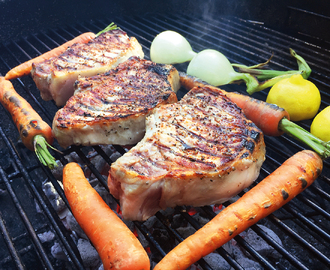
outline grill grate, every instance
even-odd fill
[[[42,190],[42,182],[49,180],[67,205],[63,190],[50,170],[41,166],[33,153],[25,149],[18,139],[18,133],[8,113],[1,106],[0,133],[1,137],[0,144],[1,155],[0,160],[0,228],[3,236],[0,240],[0,269],[7,269],[62,269],[84,269],[74,238],[66,229],[61,220]],[[245,21],[235,18],[225,18],[192,20],[186,16],[169,16],[150,14],[146,16],[113,18],[113,21],[131,36],[135,36],[141,44],[148,59],[151,40],[155,35],[164,30],[171,29],[179,32],[186,36],[195,51],[199,51],[205,48],[219,49],[232,62],[250,65],[266,61],[274,51],[274,56],[269,67],[275,69],[296,69],[295,61],[289,55],[290,46],[305,58],[312,68],[313,72],[310,78],[320,89],[322,97],[321,109],[330,105],[329,50],[315,44],[264,27],[262,23]],[[259,252],[242,236],[235,237],[236,244],[244,250],[264,269],[305,269],[330,268],[330,183],[329,162],[325,160],[323,173],[312,186],[278,211],[251,227],[256,234],[276,250],[280,257],[273,260],[266,257]],[[111,22],[105,20],[99,20],[78,24],[35,34],[15,40],[0,44],[0,74],[4,75],[10,68],[51,49],[86,31],[98,32]],[[277,138],[265,137],[267,149],[267,158],[256,183],[265,177],[295,152],[305,149],[302,144],[285,135]],[[27,100],[50,125],[57,108],[53,102],[46,102],[42,100],[31,78],[27,76],[13,81],[14,87]],[[73,146],[63,151],[63,155],[53,152],[54,156],[64,164],[68,162],[66,155],[74,152],[96,177],[104,188],[108,189],[105,179],[88,157],[88,152],[91,148],[110,165],[111,160],[101,147],[83,147]],[[195,217],[188,214],[189,207],[176,207],[172,215],[167,215],[161,211],[156,214],[157,219],[167,236],[179,242],[184,239],[180,231],[176,229],[172,218],[174,214],[178,214],[195,229],[202,227]],[[133,222],[150,244],[152,257],[160,259],[170,250],[167,242],[160,240],[156,230],[148,229],[145,223]],[[68,260],[57,260],[51,254],[51,246],[39,239],[38,234],[52,230],[55,235],[54,241],[58,242]],[[217,251],[233,269],[243,269],[240,262],[222,246]],[[261,228],[261,224],[277,232],[283,244],[278,243]],[[207,206],[199,209],[208,220],[216,214],[211,207]],[[222,86],[223,90],[244,92],[245,88],[241,85]],[[198,262],[201,269],[213,269],[205,258]],[[267,91],[254,94],[256,98],[265,100]],[[309,129],[311,121],[304,121],[300,123],[304,128]],[[121,155],[127,150],[119,146],[113,146]],[[185,72],[186,64],[179,64],[177,68]],[[178,94],[180,99],[186,92],[181,89]]]

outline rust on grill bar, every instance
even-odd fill
[[[80,232],[71,230],[69,216],[69,207],[60,182],[61,168],[51,171],[45,167],[41,166],[33,152],[27,150],[18,139],[18,133],[9,115],[1,105],[0,134],[0,201],[0,227],[3,237],[0,238],[0,269],[98,269],[100,263],[94,265],[87,259],[80,246],[84,239]],[[323,173],[313,185],[286,205],[228,243],[213,254],[202,259],[192,269],[242,269],[252,267],[259,269],[330,269],[330,163],[326,159]],[[145,16],[110,18],[130,36],[135,36],[141,44],[147,60],[151,41],[159,32],[170,29],[181,32],[188,40],[196,52],[206,48],[217,49],[226,55],[231,62],[252,65],[266,61],[273,52],[275,54],[268,68],[280,70],[295,69],[295,62],[290,58],[289,47],[293,48],[306,59],[312,70],[310,79],[319,87],[322,97],[321,109],[330,105],[330,80],[328,75],[330,71],[330,54],[328,50],[317,44],[267,28],[262,24],[236,18],[219,17],[215,19],[196,19],[192,21],[188,16],[149,14]],[[194,208],[186,206],[159,212],[145,222],[126,222],[136,234],[148,253],[153,266],[176,245],[215,216],[219,209],[209,206]],[[4,75],[11,68],[49,50],[86,31],[98,32],[109,24],[109,20],[94,20],[32,34],[21,38],[0,43],[0,75]],[[82,164],[94,186],[114,209],[119,202],[109,195],[106,176],[104,172],[118,156],[122,155],[129,149],[116,145],[88,147],[73,146],[63,150],[63,154],[51,152],[62,165],[74,160]],[[286,135],[279,137],[265,137],[267,153],[260,175],[254,186],[278,167],[288,158],[305,147],[299,142]],[[57,109],[52,101],[43,101],[30,75],[12,81],[16,89],[50,125]],[[223,90],[245,92],[245,85],[225,85]],[[267,90],[254,94],[257,99],[265,100],[267,94]],[[304,121],[299,124],[308,130],[312,121]],[[188,63],[176,65],[178,70],[185,71]],[[225,207],[244,194],[244,192],[223,205]],[[185,94],[186,90],[180,89],[178,93],[179,99]],[[49,197],[46,188],[50,188],[53,192]],[[58,198],[54,205],[54,197]]]

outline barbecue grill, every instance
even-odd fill
[[[11,68],[59,45],[86,31],[98,32],[113,21],[131,36],[135,36],[142,45],[146,58],[149,58],[149,47],[156,34],[169,29],[179,32],[187,38],[196,52],[206,48],[217,49],[226,55],[230,62],[252,65],[266,61],[274,53],[268,68],[280,70],[296,69],[296,61],[290,56],[289,47],[293,49],[307,61],[313,71],[309,79],[317,85],[322,95],[321,109],[330,105],[330,63],[329,39],[324,27],[320,28],[318,22],[329,22],[330,17],[322,15],[322,8],[316,12],[291,6],[287,7],[279,1],[276,11],[281,24],[276,20],[270,25],[270,7],[255,20],[241,11],[242,17],[221,15],[204,16],[205,12],[188,8],[186,13],[170,12],[170,7],[159,5],[157,12],[147,13],[152,7],[134,7],[128,10],[136,16],[111,13],[106,16],[106,9],[92,18],[83,13],[77,23],[77,15],[60,22],[57,16],[39,19],[45,24],[37,26],[30,22],[24,31],[12,20],[2,25],[12,27],[13,31],[0,30],[0,72],[2,76]],[[1,117],[0,122],[0,228],[2,235],[0,239],[0,269],[88,269],[77,246],[77,236],[67,226],[54,203],[54,198],[45,192],[45,183],[51,183],[59,199],[67,204],[57,173],[41,165],[33,152],[26,149],[19,139],[19,135],[9,114],[0,106]],[[279,210],[252,226],[250,230],[257,236],[252,240],[243,233],[230,242],[247,256],[249,264],[245,263],[226,247],[219,248],[216,252],[222,263],[214,263],[208,258],[203,258],[192,269],[274,269],[330,269],[330,161],[324,161],[324,170],[312,186]],[[156,213],[151,227],[149,222],[132,222],[139,238],[147,249],[152,262],[156,263],[174,246],[186,237],[183,227],[193,231],[216,215],[216,207],[207,206],[195,209],[186,206]],[[96,156],[109,167],[114,157],[124,154],[128,149],[121,146],[106,147],[101,146],[89,147],[74,146],[62,150],[55,142],[55,146],[63,152],[50,151],[63,166],[73,158],[83,164],[86,172],[97,179],[98,185],[107,190],[106,177],[93,161]],[[279,137],[265,137],[267,153],[260,175],[255,184],[259,182],[283,163],[289,157],[306,146],[286,135]],[[51,124],[54,114],[58,109],[54,103],[43,101],[30,75],[12,81],[16,91],[26,99],[45,121]],[[275,253],[273,257],[264,254],[255,243],[256,239],[260,243],[264,243]],[[245,85],[227,85],[220,88],[245,93]],[[304,16],[313,19],[313,25],[305,28],[298,26]],[[252,95],[257,99],[266,100],[267,90]],[[298,124],[308,130],[312,121],[303,121]],[[187,64],[175,65],[179,71],[185,71]],[[187,92],[181,88],[178,93],[179,99]],[[43,235],[50,234],[50,240],[44,240]],[[9,18],[8,12],[3,12],[3,18]],[[239,7],[231,7],[232,15]],[[267,229],[271,230],[278,238],[270,234]],[[61,251],[60,255],[55,252],[56,247]],[[121,6],[117,3],[115,7],[120,10]],[[283,8],[285,15],[278,12]],[[228,207],[232,200],[223,205]],[[312,26],[317,28],[313,33]],[[43,5],[40,12],[45,11]],[[174,8],[180,4],[173,4]]]

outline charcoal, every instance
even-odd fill
[[[231,268],[231,267],[223,257],[216,253],[212,253],[204,257],[205,261],[210,265],[212,269],[217,270],[230,270]]]
[[[51,241],[55,238],[55,234],[54,233],[50,231],[47,231],[43,233],[39,233],[38,236],[39,240],[40,238],[41,243],[43,243]]]
[[[63,167],[64,167],[62,163],[61,162],[57,160],[56,162],[57,166],[52,169],[51,171],[56,180],[57,180],[61,181],[63,176]]]
[[[94,268],[98,267],[101,263],[100,257],[99,256],[96,250],[91,244],[88,240],[83,239],[79,239],[78,241],[78,245],[77,246],[80,254],[83,261],[84,266],[88,268]]]
[[[281,257],[279,253],[275,251],[275,249],[267,243],[251,229],[249,229],[244,233],[246,233],[246,237],[245,235],[244,238],[247,242],[249,242],[252,247],[261,255],[265,257],[277,259]],[[279,237],[270,229],[262,225],[258,225],[264,232],[279,244],[282,245],[282,243]]]
[[[196,231],[189,223],[188,226],[182,227],[177,228],[177,230],[183,238],[186,238],[191,235],[195,233]]]
[[[11,162],[10,156],[9,152],[7,148],[0,148],[0,162],[1,166],[3,169],[7,169],[10,166]]]
[[[65,217],[67,213],[68,210],[66,205],[62,198],[59,195],[51,182],[46,182],[44,183],[43,184],[43,191],[49,200],[51,204],[61,219]],[[62,186],[62,182],[58,182],[60,186]]]
[[[259,263],[246,257],[245,253],[236,245],[232,245],[232,254],[237,262],[246,270],[261,270],[263,269]]]
[[[55,242],[53,246],[51,248],[51,253],[53,257],[59,260],[67,261],[68,259],[66,255],[63,251],[62,248],[58,242]]]

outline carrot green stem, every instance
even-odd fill
[[[279,129],[283,131],[287,134],[296,139],[302,142],[308,146],[316,152],[323,159],[327,159],[330,155],[330,140],[329,142],[325,142],[322,140],[316,137],[298,125],[285,118],[284,118],[280,121],[279,125]]]
[[[115,24],[112,22],[112,23],[107,26],[107,27],[96,34],[96,38],[97,37],[103,33],[111,30],[119,29],[119,27]]]
[[[57,164],[54,157],[49,153],[48,148],[48,147],[53,149],[54,150],[58,150],[48,144],[44,136],[40,135],[36,135],[34,138],[34,149],[37,156],[39,160],[44,166],[48,166],[51,169],[55,169],[53,168],[57,167]]]

